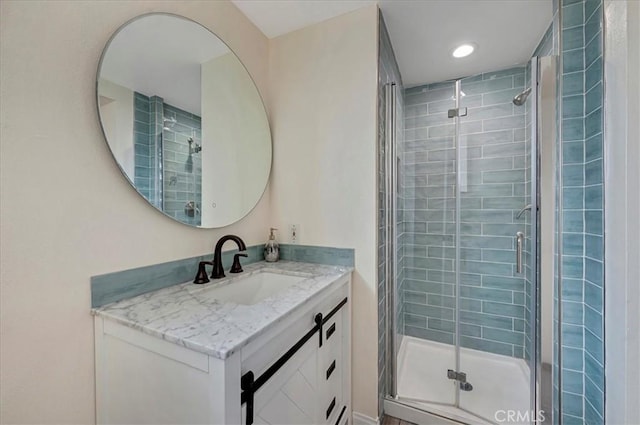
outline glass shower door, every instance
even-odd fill
[[[401,162],[397,168],[398,190],[397,206],[399,217],[398,231],[400,247],[398,251],[397,310],[388,315],[396,318],[397,355],[394,367],[396,388],[391,393],[395,399],[427,411],[469,423],[530,423],[532,406],[535,401],[535,309],[536,253],[536,198],[535,134],[535,95],[528,95],[527,87],[537,87],[531,76],[536,74],[535,61],[530,65],[486,73],[458,80],[409,88],[404,93],[405,136],[396,147]]]
[[[458,373],[464,373],[463,379],[458,379],[459,407],[491,422],[529,423],[532,398],[532,379],[535,375],[531,346],[535,338],[531,300],[535,275],[530,252],[535,246],[531,242],[535,237],[535,202],[530,195],[536,191],[534,184],[536,167],[532,167],[532,144],[535,140],[530,118],[534,96],[524,96],[521,104],[513,99],[530,87],[531,65],[487,73],[463,79],[459,82],[458,163],[458,183],[455,194],[459,208],[456,216],[457,234],[457,328],[459,359]]]
[[[456,283],[454,270],[456,157],[454,120],[449,117],[449,111],[455,107],[455,82],[450,81],[405,90],[405,137],[398,147],[402,162],[398,170],[399,190],[398,208],[401,212],[399,230],[402,248],[398,266],[401,270],[397,293],[401,300],[399,304],[399,334],[401,341],[398,352],[397,371],[397,396],[401,399],[428,404],[433,411],[455,407],[457,390],[455,383],[447,378],[447,370],[456,368],[456,314],[455,303]]]

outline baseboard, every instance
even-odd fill
[[[374,419],[366,415],[354,411],[352,414],[353,418],[353,425],[379,425],[379,419]]]

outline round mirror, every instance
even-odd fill
[[[198,23],[175,15],[155,13],[138,17],[119,28],[106,45],[99,64],[97,78],[97,100],[101,126],[111,151],[123,173],[140,194],[153,206],[168,216],[188,225],[206,228],[223,227],[238,221],[252,210],[264,192],[270,172],[272,153],[270,129],[263,102],[253,81],[242,63],[222,40]]]

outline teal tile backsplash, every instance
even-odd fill
[[[204,255],[148,266],[111,273],[91,277],[91,308],[96,308],[107,304],[192,280],[195,276],[200,261],[212,261],[213,253]],[[355,257],[353,249],[281,244],[281,259],[286,260],[349,267],[355,266]],[[247,248],[248,257],[240,261],[245,265],[264,260],[264,245],[255,245]],[[222,252],[222,260],[225,271],[230,268],[237,250]]]
[[[169,262],[95,276],[91,277],[91,306],[94,308],[156,290],[193,280],[198,269],[199,261],[211,261],[214,253],[203,255]],[[247,251],[248,257],[242,260],[242,264],[250,264],[264,259],[262,245],[248,247]],[[233,250],[224,252],[222,258],[225,269],[230,268],[233,260],[233,255],[239,251]]]
[[[355,265],[355,257],[353,249],[348,249],[313,246],[298,245],[280,244],[280,259],[285,260],[311,263],[328,264],[339,266],[352,267]]]

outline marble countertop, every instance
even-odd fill
[[[256,338],[290,313],[311,302],[312,298],[342,277],[351,273],[353,268],[285,261],[275,263],[259,262],[244,266],[244,272],[238,275],[228,274],[226,278],[199,285],[188,282],[148,293],[93,309],[92,314],[105,318],[176,344],[222,359],[226,358]],[[272,295],[253,305],[243,305],[215,300],[214,289],[261,271],[300,276],[304,278],[301,282]]]

